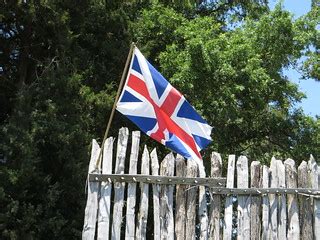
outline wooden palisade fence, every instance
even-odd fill
[[[132,132],[131,149],[130,154],[126,154],[129,137],[129,132],[127,128],[122,128],[119,132],[115,159],[113,159],[114,138],[108,138],[103,149],[103,162],[98,170],[95,165],[99,155],[100,147],[93,139],[91,158],[89,168],[88,194],[82,239],[175,239],[179,240],[192,239],[320,239],[320,212],[319,175],[318,166],[312,156],[308,162],[303,161],[297,169],[294,161],[290,159],[283,161],[272,158],[270,166],[262,166],[258,161],[252,161],[249,168],[247,157],[243,156],[228,155],[227,177],[222,179],[222,160],[219,153],[211,153],[211,173],[209,177],[199,176],[197,165],[192,161],[187,161],[178,155],[176,159],[172,153],[168,154],[161,162],[160,166],[155,148],[150,154],[145,145],[141,159],[139,159],[139,149],[140,131]]]

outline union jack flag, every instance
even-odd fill
[[[152,138],[166,146],[172,150],[188,159],[198,160],[202,159],[199,151],[207,146],[212,141],[210,136],[212,128],[195,110],[188,102],[181,93],[174,88],[145,58],[135,46],[133,53],[130,66],[125,84],[117,104],[117,110],[126,116],[144,132]]]

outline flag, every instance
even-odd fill
[[[212,128],[195,110],[188,102],[181,93],[174,88],[146,59],[139,50],[135,46],[133,53],[130,66],[124,87],[117,103],[117,110],[127,117],[141,129],[141,130],[152,138],[166,146],[175,152],[188,159],[198,160],[202,159],[199,151],[207,146],[212,141],[210,136]]]

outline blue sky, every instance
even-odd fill
[[[307,98],[302,101],[302,102],[297,104],[298,107],[301,106],[306,114],[313,116],[320,115],[320,82],[317,82],[311,79],[305,80],[300,79],[301,75],[293,69],[289,69],[284,71],[285,75],[287,75],[289,79],[293,82],[297,83],[299,85],[299,89],[306,94]],[[311,0],[284,0],[283,3],[284,8],[289,11],[294,15],[294,19],[306,13],[310,10],[311,6]],[[269,0],[269,5],[272,10],[278,1],[274,0]]]

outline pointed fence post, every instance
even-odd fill
[[[84,224],[82,234],[82,239],[85,240],[94,240],[96,228],[97,213],[98,207],[98,200],[99,182],[88,182],[88,187],[87,191],[88,195],[87,200],[85,211]],[[96,163],[100,152],[100,148],[97,142],[93,138],[92,144],[92,148],[90,161],[89,165],[88,174],[96,171],[95,166],[96,168]]]
[[[173,240],[174,238],[174,229],[173,206],[173,189],[174,189],[173,185],[162,185],[160,189],[160,223],[161,239]],[[174,161],[175,161],[174,157],[172,153],[169,153],[161,163],[160,168],[160,175],[165,176],[173,176],[174,174]]]
[[[250,197],[245,195],[242,195],[238,196],[238,226],[237,224],[238,235],[237,239],[239,240],[241,239],[245,240],[250,238]],[[237,187],[240,188],[248,188],[249,186],[248,169],[248,161],[247,157],[243,156],[238,157],[237,166]]]
[[[116,182],[114,185],[114,202],[113,211],[112,234],[112,240],[119,240],[121,236],[122,218],[123,205],[124,193],[125,183],[123,182]],[[115,170],[115,174],[124,174],[125,161],[126,151],[128,140],[129,132],[127,128],[121,128],[119,131],[117,147],[117,152]]]
[[[312,240],[313,238],[312,210],[311,199],[310,197],[302,196],[304,195],[299,195],[299,200],[300,204],[299,204],[300,226],[300,235],[301,239],[308,240]],[[310,186],[309,183],[308,174],[309,176],[308,169],[308,165],[306,161],[302,161],[298,168],[298,188],[305,188]]]
[[[260,239],[261,235],[261,213],[260,215],[261,209],[261,197],[259,196],[253,196],[251,199],[250,219],[251,231],[251,239]],[[251,188],[260,188],[261,184],[261,177],[262,170],[260,162],[254,160],[251,164],[251,184]]]
[[[149,191],[149,184],[147,183],[140,183],[141,192],[140,199],[140,205],[138,217],[138,221],[136,231],[136,239],[146,240],[147,222],[148,217]],[[149,175],[149,164],[150,160],[149,153],[146,146],[145,145],[142,157],[141,166],[141,174],[144,175]]]
[[[287,238],[291,240],[300,239],[300,235],[299,216],[299,212],[297,196],[293,194],[288,194],[288,229]],[[286,184],[288,188],[297,188],[297,171],[296,169],[294,160],[290,159],[287,159],[284,163],[285,167],[286,177]]]
[[[269,230],[270,215],[269,208],[269,198],[267,194],[265,194],[262,199],[262,240],[266,240],[270,239],[271,232]],[[270,171],[268,167],[267,166],[263,166],[262,175],[262,187],[265,188],[269,188],[270,184]]]
[[[126,219],[126,228],[125,239],[128,240],[133,240],[135,237],[135,218],[136,196],[136,183],[128,183],[127,198]],[[129,174],[136,174],[137,172],[137,168],[139,149],[140,135],[140,131],[136,131],[132,132],[132,141],[130,157],[129,168]]]
[[[197,191],[197,187],[188,185],[186,186],[187,190],[186,189],[187,193],[186,220],[186,240],[194,240],[195,238],[196,217],[196,207]],[[189,177],[195,177],[197,176],[198,168],[197,164],[193,161],[188,159],[187,164],[187,172],[186,176]]]
[[[233,197],[232,195],[226,197],[225,208],[224,220],[223,239],[226,240],[231,240],[232,238],[232,233],[233,209]],[[228,160],[227,179],[226,187],[229,188],[234,188],[234,183],[235,163],[235,155],[229,155]]]
[[[318,180],[318,166],[313,156],[311,154],[310,156],[310,160],[308,161],[309,175],[309,183],[310,188],[314,189],[318,189],[319,185]],[[320,240],[320,201],[318,198],[314,198],[313,201],[313,221],[314,239],[318,240],[319,238]]]
[[[286,237],[287,217],[287,211],[286,198],[286,194],[282,193],[281,193],[279,197],[279,210],[278,215],[279,213],[278,220],[278,239],[285,239]],[[279,187],[282,188],[286,188],[285,171],[285,167],[282,161],[281,160],[277,160],[277,167],[279,183]]]
[[[109,240],[110,218],[111,199],[112,183],[102,181],[104,182],[101,183],[100,194],[99,206],[98,225],[98,233],[97,231],[98,236],[97,239],[100,240]],[[111,174],[112,172],[112,165],[113,147],[114,139],[111,137],[105,141],[103,152],[102,171],[103,174]]]
[[[270,232],[271,230],[270,237],[272,239],[278,239],[278,199],[276,195],[274,194],[269,194],[270,212]],[[270,184],[271,188],[278,188],[279,186],[279,180],[277,168],[277,160],[273,157],[272,157],[270,165],[270,173],[271,171]]]
[[[152,185],[153,195],[153,207],[154,213],[153,211],[154,227],[154,239],[156,240],[160,239],[161,235],[160,226],[160,204],[159,200],[160,192],[160,185],[158,184],[154,184]],[[157,176],[159,175],[159,164],[156,149],[153,149],[153,150],[150,155],[151,157],[151,163],[152,175]]]
[[[176,240],[185,240],[186,238],[186,228],[185,224],[186,208],[186,186],[181,184],[182,185],[176,185],[176,201],[175,222],[175,236]],[[184,159],[180,154],[176,158],[176,176],[181,177],[185,177],[186,175],[186,163]]]
[[[221,200],[221,196],[217,194],[215,196],[214,191],[210,190],[210,195],[211,199],[210,200],[209,223],[208,238],[210,239],[217,240],[221,239],[222,235],[220,229],[220,222]],[[220,177],[221,177],[222,173],[222,159],[220,154],[215,152],[214,151],[211,155],[211,178]]]
[[[208,236],[207,227],[208,229],[208,214],[206,196],[206,187],[204,186],[199,186],[199,208],[198,213],[200,228],[199,240],[207,240]],[[206,177],[206,174],[204,168],[201,168],[204,166],[200,166],[199,169],[199,177],[204,178]]]

